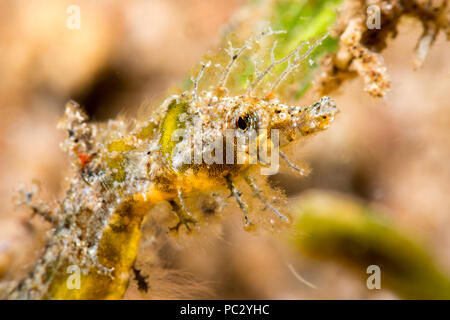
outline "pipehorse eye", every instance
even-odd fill
[[[247,120],[242,117],[239,117],[237,121],[237,127],[242,130],[244,131],[247,130],[248,126],[248,124]]]

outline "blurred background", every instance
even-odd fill
[[[85,107],[92,119],[99,121],[112,119],[119,114],[131,114],[140,107],[161,99],[168,89],[181,83],[192,68],[207,51],[216,48],[229,21],[247,1],[243,0],[147,0],[112,1],[63,0],[0,0],[0,280],[14,279],[27,271],[42,251],[48,226],[38,218],[30,219],[30,212],[14,205],[13,198],[18,187],[38,181],[41,187],[40,198],[53,202],[63,194],[69,162],[58,146],[65,136],[55,128],[67,101],[72,98]],[[331,128],[287,152],[292,159],[304,161],[313,169],[309,177],[300,179],[285,171],[272,178],[270,182],[285,190],[289,198],[293,199],[310,189],[330,190],[345,194],[373,205],[425,246],[431,255],[444,270],[450,270],[450,104],[448,98],[450,87],[450,47],[441,33],[421,69],[413,72],[412,53],[423,28],[418,21],[405,19],[396,39],[392,39],[383,54],[392,82],[392,89],[384,99],[374,99],[364,92],[361,79],[350,80],[332,95],[341,111]],[[187,245],[169,237],[162,231],[143,240],[138,265],[149,278],[150,290],[143,295],[133,282],[125,298],[232,298],[273,299],[360,298],[364,299],[397,298],[390,290],[368,291],[364,277],[333,261],[320,261],[298,254],[271,234],[254,234],[243,231],[241,217],[238,213],[226,217],[219,236],[208,237],[208,241],[192,241]],[[79,29],[67,29],[68,9],[71,4],[81,7],[81,24]],[[297,279],[292,269],[313,284],[314,288]],[[305,105],[312,101],[305,96],[298,104]]]

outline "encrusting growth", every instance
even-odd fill
[[[219,82],[206,87],[200,83],[207,80],[205,73],[213,61],[204,62],[193,82],[193,90],[169,97],[149,119],[138,121],[131,128],[123,119],[101,124],[90,123],[79,105],[72,101],[67,104],[64,120],[58,126],[69,134],[62,147],[70,154],[74,168],[68,191],[51,214],[55,226],[42,256],[26,277],[19,281],[7,296],[13,299],[120,299],[126,291],[137,254],[143,220],[152,207],[163,201],[169,202],[180,221],[172,230],[177,231],[184,226],[189,230],[199,226],[197,218],[184,203],[185,196],[197,191],[210,192],[212,198],[217,196],[215,191],[228,188],[243,212],[247,225],[251,224],[249,207],[241,197],[239,182],[246,181],[256,197],[282,221],[289,219],[265,197],[258,184],[265,180],[252,177],[254,167],[267,169],[268,161],[252,162],[251,147],[242,148],[237,141],[248,141],[254,136],[258,149],[276,153],[278,147],[273,138],[279,136],[279,147],[328,128],[338,111],[332,100],[326,96],[308,107],[293,106],[280,103],[273,93],[262,98],[256,96],[253,90],[257,85],[275,89],[284,80],[283,74],[271,85],[262,79],[270,76],[270,69],[275,65],[287,65],[285,71],[289,72],[323,40],[301,45],[283,59],[277,60],[255,78],[244,93],[235,93],[227,88],[227,80],[234,71],[234,64],[241,54],[263,38],[279,33],[270,29],[249,40],[241,48],[229,50],[230,61],[223,69]],[[67,286],[69,266],[77,266],[80,270],[80,288],[75,290]],[[179,132],[194,132],[194,139],[180,139]],[[235,134],[231,141],[226,139],[230,130]],[[299,52],[306,47],[306,53]]]
[[[332,33],[333,37],[339,38],[339,48],[337,52],[329,54],[321,61],[321,72],[317,81],[318,91],[322,94],[326,94],[337,88],[344,80],[358,75],[363,78],[366,91],[376,97],[383,97],[390,87],[390,83],[382,56],[377,53],[386,47],[389,36],[393,37],[397,36],[397,27],[402,17],[407,16],[414,17],[422,23],[423,32],[416,46],[413,64],[416,69],[422,65],[429,50],[441,29],[446,35],[447,39],[450,39],[450,8],[448,0],[438,0],[434,1],[424,0],[344,0],[339,9],[339,14],[337,22]]]

